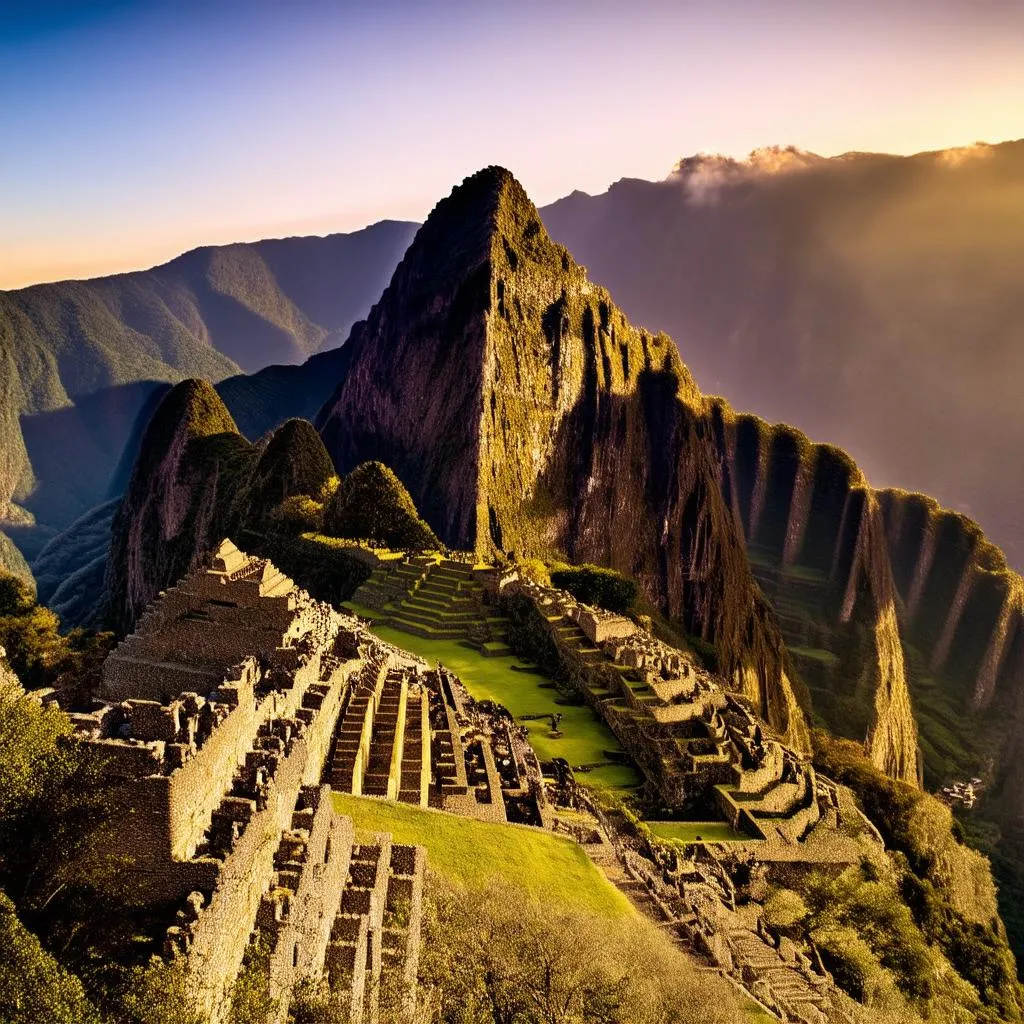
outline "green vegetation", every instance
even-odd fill
[[[646,920],[632,914],[611,928],[584,907],[523,900],[521,889],[502,883],[485,888],[454,886],[434,880],[427,890],[424,943],[420,964],[420,994],[428,1024],[703,1024],[737,1024],[745,1018],[734,991],[722,979],[698,969]]]
[[[34,587],[34,580],[32,572],[27,562],[21,552],[4,532],[0,532],[0,573],[7,573],[25,581],[30,587]]]
[[[652,836],[657,839],[678,841],[683,843],[706,842],[734,842],[738,841],[749,842],[750,837],[733,829],[727,822],[721,821],[700,822],[684,821],[646,821],[644,823]]]
[[[59,631],[60,624],[56,615],[47,608],[36,603],[34,588],[21,577],[10,575],[0,570],[0,647],[5,648],[8,661],[22,685],[29,689],[51,686],[63,676],[73,676],[78,684],[86,684],[98,675],[102,662],[114,640],[110,634],[91,634],[79,629],[63,636]]]
[[[455,884],[476,888],[500,885],[515,887],[519,904],[526,898],[535,899],[550,907],[573,907],[604,918],[618,918],[631,913],[629,902],[604,878],[576,843],[534,828],[490,823],[414,806],[336,793],[332,795],[337,811],[352,818],[356,828],[364,833],[382,831],[391,833],[395,842],[422,845],[427,849],[430,868]]]
[[[276,509],[281,503],[299,496],[318,499],[321,503],[328,498],[337,484],[333,463],[313,425],[306,420],[290,419],[273,433],[254,468],[247,488],[239,494],[239,500],[244,506],[245,517],[251,524]]]
[[[825,927],[865,929],[865,902],[878,911],[873,920],[878,939],[865,938],[878,963],[894,971],[907,992],[928,999],[934,991],[927,979],[934,964],[925,965],[916,951],[925,943],[933,960],[939,952],[953,967],[968,990],[946,995],[965,1006],[980,998],[976,1019],[993,1022],[1020,1019],[1021,1009],[1015,964],[999,921],[995,890],[987,859],[959,842],[950,809],[928,794],[884,775],[865,758],[859,744],[831,738],[820,732],[815,734],[815,766],[852,789],[894,854],[881,875],[877,866],[830,889],[812,890],[808,901],[834,916]],[[863,964],[850,968],[858,986],[864,983]],[[851,947],[843,934],[833,940],[836,951]],[[886,892],[864,887],[877,881],[887,882]]]
[[[275,535],[254,536],[244,531],[241,535],[242,546],[261,556],[270,558],[277,567],[297,581],[317,599],[339,604],[347,600],[370,575],[374,558],[358,546],[350,542],[314,533],[305,533],[295,537]]]
[[[629,612],[636,600],[638,588],[636,581],[613,570],[590,564],[578,566],[566,566],[556,563],[551,567],[550,580],[554,587],[568,591],[580,602],[622,614]]]
[[[429,640],[388,627],[374,625],[373,629],[381,638],[410,651],[433,663],[441,663],[457,675],[477,700],[489,699],[504,704],[519,722],[526,716],[536,716],[537,720],[522,722],[529,728],[529,740],[541,760],[563,757],[573,766],[598,765],[591,770],[577,774],[578,782],[596,789],[624,790],[637,786],[640,780],[635,770],[628,764],[610,764],[609,753],[621,758],[621,748],[611,732],[586,705],[566,703],[550,680],[534,672],[516,671],[526,666],[515,657],[488,657],[455,641]],[[561,714],[559,738],[551,736],[547,716]]]
[[[344,478],[325,510],[324,531],[331,536],[375,541],[389,546],[413,550],[439,549],[440,543],[430,528],[421,518],[407,490],[391,469],[379,462],[367,462],[358,466]]]
[[[0,1021],[10,1024],[99,1024],[99,1015],[89,1002],[79,979],[64,969],[52,956],[42,949],[37,938],[22,925],[18,919],[13,903],[0,892]]]

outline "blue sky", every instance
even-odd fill
[[[891,2],[602,2],[308,2],[0,2],[0,287],[147,266],[198,244],[289,234],[350,230],[385,217],[420,219],[461,177],[490,162],[508,165],[540,205],[578,188],[597,193],[622,176],[664,177],[678,158],[704,149],[739,156],[760,145],[793,144],[828,155],[857,148],[903,152],[1024,136],[1024,3],[942,0]]]

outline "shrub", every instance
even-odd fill
[[[168,963],[154,958],[149,965],[137,968],[132,972],[131,982],[125,994],[122,1013],[119,1017],[119,1024],[207,1024],[207,1018],[195,1005],[188,977],[182,959],[177,959]]]
[[[576,567],[567,566],[552,568],[550,578],[553,586],[567,591],[582,603],[595,606],[621,614],[628,613],[637,596],[637,582],[613,570],[589,564]]]
[[[303,533],[318,533],[322,529],[324,514],[324,506],[309,495],[296,495],[286,499],[273,510],[270,517],[270,528],[273,533],[288,536],[297,536]]]
[[[37,1024],[44,1021],[48,1024],[98,1024],[99,1016],[88,1000],[79,979],[68,972],[41,947],[37,939],[18,921],[14,906],[5,894],[0,893],[0,1019],[6,1024]]]
[[[800,894],[790,889],[776,889],[769,896],[764,905],[764,915],[768,925],[779,928],[787,929],[805,919],[809,913],[809,909]]]

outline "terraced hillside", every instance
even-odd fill
[[[493,569],[425,553],[398,560],[382,561],[367,580],[353,596],[350,606],[355,610],[368,610],[378,624],[391,626],[413,635],[435,640],[458,640],[490,657],[508,656],[513,652],[506,641],[505,620],[486,604],[483,574],[493,574]]]

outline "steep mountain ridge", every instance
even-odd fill
[[[809,740],[773,615],[753,582],[736,525],[718,490],[715,454],[701,397],[670,339],[633,328],[564,248],[551,242],[522,186],[503,168],[488,168],[469,178],[433,210],[367,321],[352,332],[350,371],[316,421],[342,475],[358,463],[376,459],[394,468],[424,517],[444,541],[482,554],[561,555],[580,561],[597,561],[636,576],[648,597],[679,622],[715,645],[721,668],[790,742],[806,750]]]
[[[330,236],[273,240],[198,249],[151,270],[94,279],[42,285],[0,293],[0,522],[19,518],[18,504],[27,504],[40,521],[61,529],[105,496],[106,474],[113,467],[151,382],[174,382],[192,376],[219,381],[243,370],[251,374],[272,363],[301,363],[318,350],[342,344],[351,325],[377,295],[411,237],[414,225],[384,220],[360,232]],[[77,437],[75,457],[61,458],[51,444],[54,435]]]
[[[824,715],[832,731],[866,741],[871,760],[890,776],[916,784],[920,774],[917,731],[906,675],[897,606],[898,598],[889,561],[886,532],[879,499],[849,455],[831,446],[815,444],[789,425],[771,425],[749,414],[736,414],[723,399],[708,400],[722,467],[721,487],[743,531],[756,576],[780,616],[783,632],[802,674],[811,687],[815,710]],[[821,653],[836,661],[831,666]]]
[[[1024,361],[1018,326],[1024,314],[1018,254],[1024,244],[1024,140],[903,156],[857,152],[827,159],[790,150],[763,150],[746,161],[701,156],[684,160],[664,182],[623,180],[599,195],[574,194],[541,210],[545,226],[610,289],[630,318],[675,337],[700,386],[772,421],[795,423],[810,436],[838,444],[855,456],[875,486],[899,486],[925,492],[979,520],[1017,568],[1024,568],[1024,528],[1016,511],[1024,497],[1024,467],[1020,459]]]
[[[189,379],[175,386],[161,402],[146,429],[125,497],[114,518],[105,581],[112,626],[126,633],[161,588],[183,577],[222,531],[235,495],[233,485],[257,462],[257,449],[243,438],[219,396],[207,381]]]

